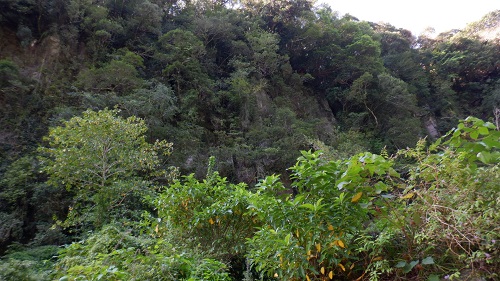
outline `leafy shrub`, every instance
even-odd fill
[[[12,259],[22,260],[43,261],[49,260],[54,258],[58,254],[59,246],[49,245],[34,247],[29,248],[24,246],[20,244],[12,244],[9,248],[8,253],[5,257]]]
[[[58,246],[51,246],[51,245],[28,248],[19,244],[13,244],[9,246],[8,254],[4,256],[2,260],[0,260],[0,280],[15,281],[48,280],[49,274],[54,262],[54,258],[56,257],[59,250]]]
[[[405,225],[400,227],[406,235],[407,247],[401,254],[400,260],[414,261],[430,256],[434,257],[436,265],[433,270],[438,274],[458,275],[466,269],[491,278],[498,278],[500,273],[498,243],[500,239],[500,229],[498,223],[500,219],[499,205],[500,179],[499,167],[500,151],[500,133],[493,124],[476,118],[470,117],[463,121],[453,130],[433,144],[426,151],[423,141],[416,148],[399,151],[401,155],[413,159],[416,163],[409,168],[410,175],[406,188],[406,199],[411,199],[412,203],[406,208],[398,209],[396,216],[404,218]]]
[[[215,260],[204,258],[202,254],[187,248],[174,238],[178,234],[173,234],[157,239],[143,235],[135,236],[128,230],[124,230],[112,225],[107,225],[99,232],[92,235],[86,240],[69,245],[61,254],[61,258],[55,266],[54,278],[61,280],[186,280],[193,281],[202,280],[225,281],[230,280],[224,264]],[[180,250],[173,246],[170,241],[180,245]]]
[[[390,161],[381,156],[368,153],[358,154],[346,160],[332,161],[328,162],[323,160],[318,152],[302,152],[302,156],[291,170],[292,185],[298,194],[294,196],[288,195],[276,196],[278,190],[284,192],[284,186],[277,176],[269,176],[259,184],[257,192],[250,199],[250,213],[258,216],[263,225],[248,242],[249,251],[248,256],[256,268],[269,276],[277,277],[281,280],[320,280],[337,278],[348,279],[362,275],[367,265],[352,254],[359,248],[359,237],[365,233],[365,227],[374,211],[380,204],[380,194],[389,190],[394,178],[398,177]]]
[[[35,261],[25,260],[9,259],[5,261],[0,261],[0,280],[9,281],[29,281],[48,280],[47,274],[43,272],[37,272],[32,268],[37,264]]]
[[[172,226],[178,228],[186,238],[192,239],[195,245],[199,245],[205,250],[211,252],[214,256],[228,261],[238,255],[242,255],[245,251],[245,239],[252,235],[257,222],[254,217],[246,214],[249,194],[244,183],[236,184],[230,184],[216,172],[213,169],[215,159],[211,157],[206,180],[198,181],[192,174],[175,182],[162,193],[156,202],[158,210],[160,221],[157,225],[158,235],[162,235],[170,231],[166,226]]]

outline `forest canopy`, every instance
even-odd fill
[[[500,116],[500,11],[493,11],[462,30],[452,30],[432,37],[425,33],[417,36],[405,29],[387,24],[367,22],[349,15],[340,17],[333,6],[316,6],[309,0],[248,1],[68,0],[0,0],[0,233],[0,280],[425,280],[481,278],[495,280],[500,275],[498,247]]]

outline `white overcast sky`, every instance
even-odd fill
[[[419,35],[426,27],[434,27],[437,33],[457,28],[462,29],[469,23],[479,20],[489,12],[500,9],[500,0],[318,0],[318,3],[328,3],[334,11],[338,11],[341,16],[348,13],[356,17],[360,20],[375,22],[384,22],[389,23],[395,27],[409,29],[415,35]]]

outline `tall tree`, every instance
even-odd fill
[[[162,156],[170,155],[172,144],[165,141],[158,141],[153,144],[147,143],[144,135],[147,129],[143,120],[135,117],[124,119],[117,116],[117,110],[105,110],[97,112],[89,110],[85,111],[81,117],[74,117],[61,126],[50,128],[49,134],[45,139],[48,145],[41,148],[43,169],[49,176],[48,184],[59,186],[63,186],[72,191],[75,195],[73,204],[70,208],[68,224],[75,224],[92,222],[98,226],[113,219],[118,219],[117,215],[125,209],[119,207],[134,200],[136,195],[146,193],[152,190],[152,179],[168,175],[161,167]],[[135,209],[130,204],[128,208]]]

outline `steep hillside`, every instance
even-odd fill
[[[173,151],[164,167],[177,166],[182,174],[194,173],[198,177],[206,176],[206,161],[211,156],[216,156],[218,172],[232,182],[243,182],[252,186],[266,175],[281,174],[285,185],[291,182],[287,177],[301,150],[324,150],[330,159],[344,158],[363,151],[391,153],[414,145],[421,138],[437,139],[470,114],[486,120],[494,118],[494,110],[500,108],[500,46],[498,34],[499,11],[493,12],[463,31],[444,33],[436,38],[416,37],[407,30],[358,20],[350,16],[340,18],[331,7],[314,8],[312,1],[243,1],[231,8],[227,1],[89,0],[52,0],[42,1],[0,0],[0,211],[0,234],[0,253],[13,241],[27,242],[37,237],[43,243],[62,243],[64,236],[50,237],[53,217],[65,217],[71,196],[62,188],[54,189],[46,183],[46,175],[39,172],[38,149],[50,127],[56,126],[88,109],[119,109],[121,117],[137,116],[145,120],[148,129],[147,140],[151,143],[158,139],[173,142]],[[54,201],[43,201],[48,196]]]

